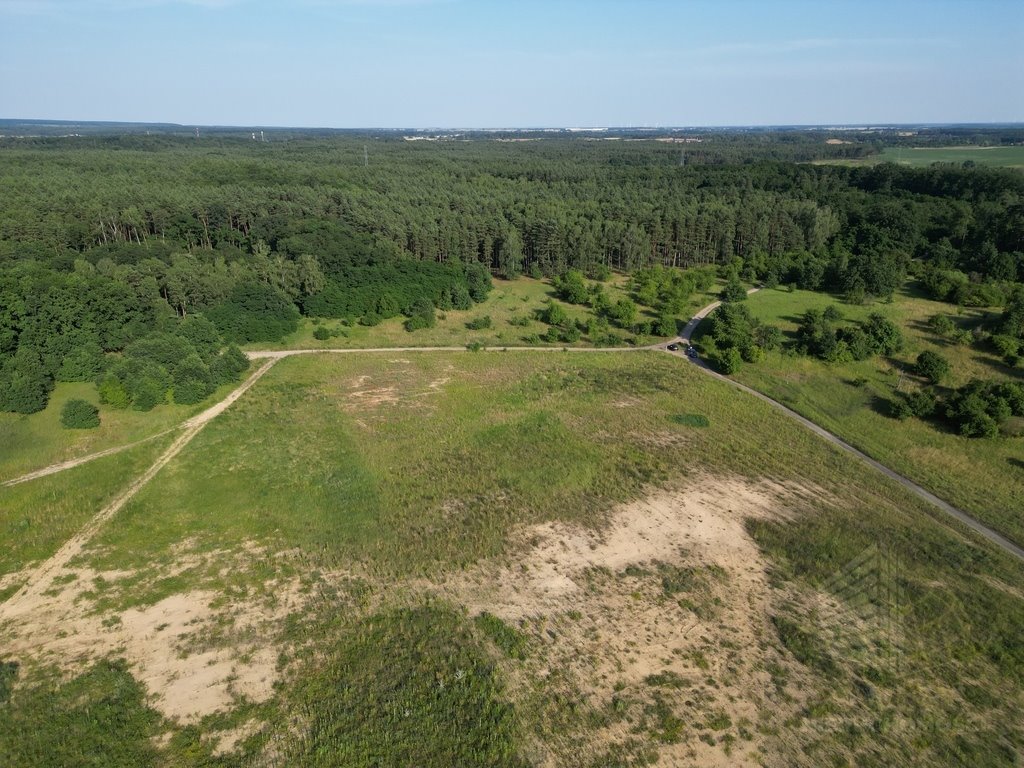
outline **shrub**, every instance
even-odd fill
[[[862,327],[871,339],[875,350],[877,354],[891,355],[903,348],[903,338],[899,327],[878,313],[872,313]]]
[[[152,378],[144,378],[136,384],[134,396],[132,400],[132,405],[135,410],[144,411],[152,410],[155,406],[166,402],[167,388],[159,381]]]
[[[915,365],[915,372],[933,384],[938,384],[950,374],[950,364],[946,359],[937,353],[930,350],[926,350],[918,355]]]
[[[736,372],[740,369],[742,361],[741,353],[734,347],[719,351],[717,358],[717,364],[719,369],[723,374],[730,375]]]
[[[571,324],[560,332],[560,340],[565,343],[574,343],[579,341],[582,335],[580,330],[575,324]]]
[[[933,393],[926,390],[920,390],[915,392],[901,393],[893,400],[889,402],[890,414],[895,418],[902,420],[915,416],[919,418],[928,418],[935,413],[937,406],[937,401]]]
[[[746,291],[737,277],[732,277],[727,283],[720,295],[722,301],[731,303],[743,301],[747,299],[747,295]]]
[[[313,333],[313,337],[318,340],[323,341],[328,340],[331,336],[330,331],[324,326],[318,326]]]
[[[671,337],[676,335],[678,330],[676,320],[672,315],[661,315],[654,328],[654,333],[659,336],[666,337]]]
[[[837,305],[832,304],[825,308],[822,314],[825,320],[834,323],[841,321],[843,318],[842,312]]]
[[[539,310],[539,319],[548,324],[553,326],[562,325],[568,322],[568,317],[565,311],[561,305],[549,300],[543,309]]]
[[[569,270],[559,277],[556,277],[553,283],[557,291],[560,298],[574,304],[583,304],[587,301],[588,293],[583,274],[576,270]]]
[[[994,437],[998,435],[1001,424],[1011,416],[1024,416],[1024,385],[1011,382],[984,381],[974,380],[952,394],[948,399],[945,415],[957,428],[960,434],[971,437]]]
[[[297,329],[299,314],[297,308],[285,295],[272,287],[260,282],[250,280],[239,282],[232,290],[225,301],[217,305],[208,312],[209,316],[225,338],[237,342],[276,341]]]
[[[490,329],[492,326],[492,318],[488,314],[474,319],[466,323],[466,328],[470,330],[479,330]]]
[[[409,317],[404,323],[405,329],[410,332],[421,329],[433,327],[436,323],[435,307],[429,299],[418,299],[409,310]]]
[[[52,386],[52,379],[47,373],[40,356],[34,349],[20,346],[14,357],[7,361],[0,370],[0,410],[9,411],[24,414],[29,414],[45,409]]]
[[[131,400],[122,382],[114,376],[107,376],[100,380],[97,385],[100,402],[113,408],[120,409],[124,409],[131,405]]]
[[[79,399],[72,399],[66,402],[61,412],[61,423],[63,427],[73,429],[88,429],[98,427],[100,423],[99,411],[97,407],[87,401]]]
[[[619,327],[625,329],[630,329],[636,324],[638,316],[638,307],[631,299],[625,298],[618,301],[610,308],[609,315],[612,321]]]
[[[247,370],[250,364],[248,359],[242,351],[235,345],[230,345],[210,364],[210,370],[214,383],[218,385],[237,381],[242,373]]]
[[[930,317],[928,321],[929,328],[935,333],[940,336],[946,337],[952,334],[956,327],[950,318],[944,315],[937,314]]]

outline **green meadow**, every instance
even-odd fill
[[[775,289],[761,291],[747,299],[752,315],[765,322],[775,324],[791,336],[805,310],[835,304],[848,321],[857,321],[876,311],[897,323],[903,330],[905,347],[892,358],[877,358],[845,364],[832,364],[782,351],[769,352],[762,363],[744,366],[734,377],[783,403],[951,503],[971,513],[1014,540],[1024,542],[1024,516],[1020,500],[1024,495],[1020,436],[1006,435],[993,439],[973,439],[960,436],[940,423],[912,419],[898,421],[887,415],[887,401],[900,391],[910,391],[923,385],[911,371],[918,353],[933,349],[950,361],[952,372],[944,387],[957,387],[974,378],[1010,377],[1014,374],[995,353],[956,344],[935,335],[927,326],[928,318],[936,314],[948,315],[959,328],[972,328],[988,316],[985,310],[957,308],[921,297],[910,285],[890,302],[854,307],[821,293]]]
[[[763,404],[665,353],[407,353],[284,358],[240,400],[210,424],[98,533],[71,567],[121,575],[88,584],[77,609],[117,628],[122,616],[173,596],[212,595],[227,613],[189,642],[208,652],[261,639],[228,618],[236,601],[274,599],[281,585],[296,578],[306,599],[268,630],[280,676],[269,699],[257,703],[239,695],[230,707],[188,726],[162,715],[117,654],[68,676],[48,666],[0,658],[0,752],[39,765],[80,764],[85,746],[105,765],[240,766],[266,763],[313,765],[531,766],[546,758],[570,766],[651,765],[664,755],[707,748],[726,761],[755,748],[769,764],[947,765],[961,759],[980,765],[1009,765],[1023,739],[1023,566],[969,537],[925,505]],[[644,499],[660,489],[696,494],[729,478],[793,488],[775,517],[749,519],[745,528],[768,562],[763,608],[728,587],[730,576],[712,563],[698,569],[659,563],[583,571],[586,594],[628,589],[637,610],[687,610],[714,628],[736,608],[764,628],[748,648],[726,638],[689,656],[699,680],[664,670],[630,686],[609,678],[606,693],[588,693],[562,674],[550,673],[564,633],[589,633],[590,608],[509,623],[468,609],[438,587],[492,560],[529,570],[517,532],[532,524],[556,521],[602,534],[619,503]],[[44,555],[104,502],[103,490],[139,472],[161,447],[155,441],[118,458],[116,478],[101,462],[19,487],[16,506],[67,523],[15,559],[20,563]],[[839,628],[822,608],[850,600],[835,584],[835,575],[876,549],[898,564],[891,583],[899,592],[899,638],[874,639],[869,628]],[[762,656],[761,684],[735,692],[735,676],[716,653]],[[59,489],[82,488],[87,472],[107,479],[69,513]],[[240,729],[246,734],[224,752],[206,735]],[[757,716],[732,718],[722,708],[739,694]],[[956,732],[935,726],[952,718],[971,725]]]

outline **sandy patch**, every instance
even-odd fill
[[[0,591],[4,590],[27,577],[27,573],[23,571],[15,571],[7,574],[0,575]]]
[[[120,572],[97,573],[84,568],[69,568],[45,591],[36,594],[30,611],[19,613],[0,625],[0,643],[9,657],[57,665],[66,675],[74,675],[97,660],[111,655],[125,658],[150,695],[149,703],[167,716],[183,723],[194,723],[215,712],[231,708],[240,697],[261,702],[272,695],[279,649],[275,642],[276,629],[288,614],[303,607],[306,598],[297,580],[265,585],[268,597],[227,601],[218,592],[194,591],[172,595],[152,605],[119,612],[91,613],[89,592],[100,581],[111,583],[135,574]],[[197,555],[182,555],[188,561],[195,564]],[[178,563],[177,571],[187,569],[187,563]]]
[[[608,527],[600,533],[560,523],[537,524],[520,532],[518,558],[483,564],[442,584],[440,590],[475,613],[487,611],[528,633],[543,653],[510,671],[514,689],[528,690],[541,682],[583,697],[593,709],[606,712],[614,698],[622,702],[630,717],[585,734],[587,759],[598,758],[608,747],[626,742],[658,701],[684,723],[678,742],[662,745],[659,765],[760,765],[754,754],[762,743],[755,726],[765,715],[773,685],[764,665],[775,658],[765,638],[769,635],[770,596],[765,561],[744,528],[744,519],[782,516],[799,504],[799,490],[774,484],[704,478],[692,483],[693,491],[661,492],[614,510]],[[543,745],[547,766],[563,762],[558,743]],[[740,737],[727,749],[720,741],[727,732]],[[707,744],[698,734],[720,743]]]
[[[344,407],[350,410],[357,410],[373,408],[383,405],[397,403],[400,399],[395,386],[389,386],[372,389],[356,390],[347,395],[347,400]]]

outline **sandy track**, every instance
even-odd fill
[[[33,611],[52,584],[54,579],[75,558],[103,525],[114,515],[197,435],[207,423],[225,410],[241,396],[276,363],[278,358],[272,358],[267,360],[225,399],[184,423],[183,431],[155,462],[88,522],[53,555],[29,573],[26,584],[0,607],[0,622]]]
[[[203,423],[215,417],[239,398],[248,388],[248,384],[233,391],[226,398],[202,413],[171,428],[137,441],[53,464],[0,483],[0,487],[8,487],[64,471],[107,456],[113,455],[198,423]],[[347,354],[413,352],[468,352],[465,346],[433,346],[427,347],[339,348],[317,349],[265,350],[247,352],[248,359],[255,361],[264,360],[272,363],[286,357],[310,354]],[[488,347],[488,351],[514,352],[519,351],[542,352],[595,352],[614,353],[658,350],[662,345],[650,345],[639,347],[618,347],[596,348],[574,347],[532,347],[528,346]]]
[[[85,463],[122,452],[167,435],[180,428],[185,424],[181,424],[161,432],[131,443],[118,446],[51,465],[0,483],[4,487],[12,486],[70,469]]]
[[[52,557],[38,567],[21,590],[0,607],[0,620],[20,612],[48,588],[54,576],[70,562],[103,524],[109,519],[191,441],[202,427],[233,404],[281,358],[310,354],[383,354],[429,352],[468,352],[467,348],[459,346],[429,346],[424,347],[337,348],[325,349],[261,350],[246,352],[249,359],[263,361],[262,365],[242,384],[221,401],[180,425],[184,431],[147,471],[93,518]],[[1024,561],[1024,549],[974,518],[852,446],[834,434],[766,395],[710,369],[705,361],[695,358],[690,360],[704,372],[766,402],[832,444],[890,478],[915,495],[931,504],[1012,556]],[[608,348],[515,346],[511,347],[488,347],[488,351],[521,352],[561,352],[614,353],[665,350],[665,345],[657,344],[640,347]],[[48,467],[4,484],[9,485],[60,471],[132,447],[135,443]],[[702,320],[722,303],[714,302],[697,311],[676,340],[687,345]],[[753,288],[748,295],[761,289]]]

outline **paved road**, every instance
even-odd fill
[[[923,499],[988,540],[1009,554],[1024,561],[1024,549],[963,511],[953,506],[907,478],[869,456],[822,427],[770,397],[739,382],[715,372],[700,358],[690,358],[691,362],[708,374],[768,403],[816,434],[890,478],[912,493]],[[689,345],[693,334],[702,320],[722,303],[715,302],[703,308],[689,321],[676,342]],[[756,288],[748,291],[748,295],[760,290]],[[683,355],[681,351],[673,354]]]

